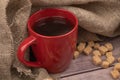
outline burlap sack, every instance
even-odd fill
[[[80,38],[78,40],[82,41],[93,40],[100,40],[100,39],[97,35],[97,34],[106,36],[111,37],[117,36],[120,35],[120,1],[118,0],[51,0],[30,0],[32,1],[29,0],[0,0],[0,45],[1,46],[0,49],[0,79],[3,80],[44,80],[47,78],[51,78],[51,77],[47,72],[46,70],[41,68],[39,69],[32,69],[25,66],[19,62],[16,56],[18,46],[23,39],[27,37],[27,29],[26,24],[29,17],[32,13],[40,9],[48,7],[63,8],[68,10],[74,13],[77,17],[79,21],[79,27],[81,27],[79,30],[79,34]],[[31,8],[31,2],[32,2],[33,6]],[[27,55],[26,59],[30,58]]]
[[[6,14],[6,10],[5,10],[7,3],[8,5],[8,0],[1,1],[1,0],[0,1],[0,79],[5,80],[11,80],[11,74],[10,70],[12,62],[13,51],[13,47],[12,43],[13,45],[13,40],[11,31],[8,25],[7,24],[6,16],[7,17],[5,14]]]

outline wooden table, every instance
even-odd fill
[[[108,68],[106,69],[104,69],[98,66],[93,65],[92,61],[91,57],[92,58],[91,56],[86,56],[81,54],[79,58],[75,60],[74,59],[68,69],[64,72],[59,74],[61,78],[59,79],[62,80],[115,80],[111,77],[110,72],[113,68],[113,66],[117,61],[112,65]],[[108,41],[112,43],[114,47],[113,55],[117,58],[120,57],[120,37],[116,37],[116,38],[105,41],[105,42],[109,42]],[[118,80],[120,80],[119,78]]]

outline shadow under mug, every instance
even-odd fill
[[[44,68],[48,70],[48,72],[55,73],[61,72],[67,69],[73,57],[73,52],[75,51],[77,39],[78,27],[78,21],[77,19],[71,12],[61,9],[47,8],[49,9],[46,9],[38,11],[31,16],[28,21],[28,25],[29,37],[28,37],[24,40],[23,40],[18,48],[17,56],[20,61],[27,66],[32,67],[40,67]],[[65,18],[74,24],[73,29],[68,32],[68,33],[56,36],[47,36],[41,35],[35,32],[32,28],[35,22],[41,19],[42,18],[49,17],[53,17],[56,16],[60,16]],[[26,49],[28,49],[31,45],[33,52],[33,53],[36,59],[36,61],[34,62],[28,61],[24,59]]]

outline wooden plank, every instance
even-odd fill
[[[72,76],[62,78],[59,80],[115,80],[111,77],[110,72],[112,69],[113,68],[110,68],[106,69],[98,70],[86,73],[74,75]]]
[[[81,57],[75,60],[73,60],[70,66],[66,71],[60,74],[61,77],[69,76],[74,74],[82,73],[83,72],[89,71],[94,69],[98,69],[98,67],[95,66],[91,63],[92,61],[91,61],[91,56],[84,56],[84,55],[79,56]],[[100,67],[99,68],[100,68]]]
[[[59,74],[61,78],[62,77],[65,77],[77,74],[90,71],[94,70],[103,69],[100,67],[94,66],[92,63],[91,56],[79,55],[81,56],[77,59],[72,61],[71,64],[67,70]],[[118,38],[115,38],[109,41],[108,39],[106,42],[110,41],[108,42],[111,42],[113,44],[114,48],[113,54],[116,58],[120,56],[120,37],[116,37]]]

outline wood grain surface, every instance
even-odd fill
[[[110,72],[112,70],[112,66],[111,68],[98,70],[94,71],[81,74],[79,74],[67,77],[61,78],[61,80],[115,80],[111,77]]]

